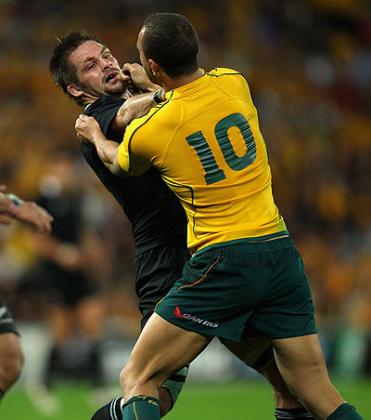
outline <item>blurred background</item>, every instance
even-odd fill
[[[21,330],[26,364],[21,380],[0,406],[0,418],[21,420],[34,409],[33,419],[86,418],[93,408],[114,396],[107,386],[117,383],[118,374],[139,332],[139,317],[133,282],[131,229],[120,208],[81,158],[73,126],[80,109],[53,85],[47,69],[55,38],[73,29],[84,29],[99,36],[108,46],[121,63],[138,61],[136,38],[146,15],[157,10],[184,13],[197,29],[201,45],[200,63],[203,68],[231,67],[243,72],[248,81],[259,113],[261,128],[269,150],[276,200],[303,255],[315,301],[322,343],[330,371],[340,387],[371,419],[371,205],[371,2],[367,0],[235,0],[227,2],[219,0],[92,0],[88,2],[47,0],[0,0],[0,180],[12,192],[45,205],[55,217],[53,237],[44,239],[17,224],[0,228],[0,289]],[[192,367],[190,389],[183,394],[191,407],[202,392],[210,392],[210,398],[227,399],[236,411],[233,419],[265,420],[273,417],[269,388],[215,343]],[[257,401],[256,389],[263,400],[253,416],[241,414],[248,395]],[[63,243],[65,252],[58,262],[50,260],[50,248]],[[200,409],[184,414],[186,403],[181,401],[177,418],[193,419]],[[75,405],[88,414],[63,414],[64,405]],[[216,414],[199,417],[220,420],[232,418],[217,407]],[[233,401],[232,388],[242,399]]]

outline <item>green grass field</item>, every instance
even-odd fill
[[[236,383],[205,385],[187,384],[175,410],[165,418],[169,420],[273,420],[273,406],[270,389],[267,385],[259,381],[259,382]],[[55,395],[60,405],[59,411],[49,415],[42,414],[34,405],[24,390],[18,388],[9,393],[1,404],[0,409],[0,420],[88,420],[94,411],[95,404],[92,400],[92,395],[87,387],[76,385],[65,385],[57,388]],[[345,398],[353,403],[363,415],[366,420],[371,420],[371,381],[339,381],[335,382]]]

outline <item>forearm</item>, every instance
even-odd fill
[[[123,171],[118,164],[117,160],[117,156],[119,144],[117,142],[108,140],[102,133],[96,133],[93,138],[93,142],[96,148],[97,153],[99,157],[105,166],[114,174],[119,175],[123,175]]]
[[[65,269],[74,270],[79,268],[83,259],[83,254],[81,250],[77,245],[69,243],[63,242],[55,238],[48,236],[45,237],[35,236],[34,239],[33,249],[37,252],[39,256]]]
[[[16,216],[18,210],[18,206],[22,204],[23,201],[13,194],[7,194],[0,192],[0,213],[9,216],[13,218]]]
[[[117,113],[114,122],[114,130],[122,136],[127,125],[134,119],[142,116],[146,114],[152,107],[156,105],[153,92],[142,94],[134,96],[126,100],[124,104],[120,108]]]

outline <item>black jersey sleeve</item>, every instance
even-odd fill
[[[100,126],[102,131],[106,137],[112,140],[116,140],[110,128],[112,122],[119,109],[125,101],[124,99],[108,95],[104,95],[92,104],[87,107],[84,112],[87,116],[92,116],[96,119]]]

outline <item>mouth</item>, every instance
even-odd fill
[[[120,74],[118,70],[113,70],[115,71],[110,71],[104,78],[104,82],[107,83],[112,82],[110,81],[115,81],[115,82],[120,78]]]

